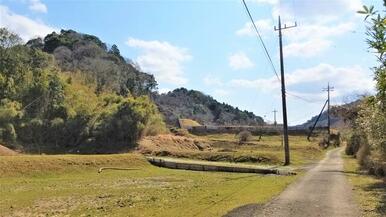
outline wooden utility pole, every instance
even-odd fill
[[[327,91],[328,98],[327,99],[328,104],[327,107],[327,114],[328,118],[327,116],[328,124],[327,122],[328,128],[328,137],[327,141],[329,146],[330,144],[330,132],[331,134],[330,129],[330,92],[334,90],[334,87],[331,87],[328,82],[328,84],[327,88],[324,88],[323,91]]]
[[[274,113],[274,124],[275,128],[277,126],[276,115],[277,111],[278,112],[275,108],[272,112]]]
[[[287,26],[286,23],[282,28],[281,22],[280,15],[278,18],[278,27],[274,27],[275,31],[279,31],[279,36],[280,56],[280,60],[281,78],[281,82],[282,102],[283,126],[284,142],[285,160],[284,165],[289,165],[290,163],[289,143],[288,136],[288,127],[287,118],[286,97],[285,83],[284,68],[283,51],[282,34],[282,30],[292,28],[297,26],[296,24],[291,26]]]

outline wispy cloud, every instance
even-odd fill
[[[336,20],[324,20],[311,23],[304,23],[300,25],[296,28],[288,30],[286,33],[289,42],[284,48],[286,57],[313,57],[318,55],[326,51],[334,44],[334,40],[337,36],[341,36],[354,30],[355,26],[354,22],[350,21],[337,23]]]
[[[340,15],[347,13],[353,14],[362,7],[363,3],[362,0],[332,0],[334,1],[326,0],[302,0],[290,1],[268,0],[250,0],[247,2],[261,4],[272,5],[272,15],[275,19],[280,14],[283,18],[288,19],[292,18],[296,15],[297,16],[310,17],[326,17]]]
[[[262,4],[267,4],[272,6],[272,12],[273,20],[276,20],[279,13],[284,21],[293,21],[295,14],[293,9],[296,7],[296,16],[299,24],[297,28],[286,30],[285,34],[288,44],[284,47],[285,51],[286,57],[301,57],[305,58],[314,57],[327,51],[334,43],[335,39],[353,31],[356,28],[357,18],[355,11],[361,8],[362,0],[337,0],[333,1],[319,0],[300,0],[292,2],[287,0],[283,2],[266,0],[251,0],[251,2]],[[263,37],[270,38],[274,37],[273,24],[272,19],[261,19],[254,21]],[[241,36],[254,36],[256,34],[252,28],[252,23],[247,21],[244,26],[236,31],[236,35]]]
[[[268,19],[260,19],[262,20],[258,20],[254,21],[254,22],[256,26],[260,32],[260,34],[264,35],[264,36],[269,34],[270,33],[268,32],[273,30],[273,27],[272,20]],[[254,30],[252,22],[246,22],[243,27],[236,31],[236,35],[241,36],[255,36],[256,34],[255,30]]]
[[[286,83],[289,90],[295,87],[300,90],[302,86],[320,86],[320,84],[327,84],[327,82],[331,82],[335,87],[334,97],[340,97],[348,94],[357,93],[366,93],[374,91],[375,84],[371,76],[371,72],[359,66],[338,67],[333,65],[323,63],[309,68],[299,69],[287,74],[286,77]],[[259,91],[272,92],[278,92],[280,89],[280,84],[273,75],[272,77],[268,78],[252,80],[240,79],[230,80],[229,85],[240,88],[249,88],[258,89]],[[322,99],[321,96],[320,91],[316,92],[309,92],[307,88],[303,88],[303,91],[297,90],[297,95],[305,96],[310,99]]]
[[[229,56],[229,65],[232,69],[237,70],[248,69],[254,67],[254,64],[246,54],[242,52],[238,52]]]
[[[0,5],[0,26],[5,27],[18,34],[25,41],[35,37],[43,37],[48,34],[54,32],[52,31],[57,31],[57,28],[48,25],[40,21],[35,20],[22,15],[17,14],[12,11],[6,6]]]
[[[329,40],[322,39],[318,38],[314,38],[316,39],[307,40],[303,42],[298,41],[287,44],[289,45],[284,46],[284,56],[287,57],[311,57],[316,56],[330,48],[332,44],[333,43]]]
[[[47,6],[39,0],[29,0],[29,9],[33,11],[43,13],[47,13]]]
[[[128,46],[133,47],[140,49],[140,54],[135,60],[145,72],[153,73],[159,82],[163,82],[178,85],[184,85],[187,81],[184,74],[183,67],[183,63],[184,63],[192,59],[192,57],[189,53],[187,49],[178,47],[171,44],[169,42],[156,40],[150,41],[140,40],[142,39],[129,38],[126,43]]]

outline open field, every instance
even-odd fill
[[[153,146],[151,141],[147,141],[144,145],[146,150],[141,153],[153,155],[192,159],[212,161],[221,161],[245,163],[276,165],[282,164],[284,155],[281,140],[282,136],[264,136],[259,140],[259,136],[252,136],[248,142],[240,144],[237,138],[234,134],[215,134],[204,136],[193,136],[193,138],[185,139],[190,142],[186,142],[176,141],[175,137],[170,140],[163,140],[162,144],[158,144],[164,137],[154,139]],[[317,140],[309,142],[305,136],[289,136],[291,152],[292,165],[299,166],[320,159],[324,152],[317,146]],[[176,148],[176,143],[180,146],[185,148]],[[189,144],[189,148],[187,145],[178,143],[184,143]]]
[[[126,154],[124,155],[98,156],[32,156],[0,157],[1,166],[0,191],[0,216],[61,216],[65,215],[80,216],[83,212],[88,214],[83,216],[180,216],[182,212],[187,216],[220,216],[233,208],[244,204],[265,202],[281,191],[297,177],[295,176],[265,176],[246,174],[237,174],[209,172],[197,172],[165,169],[151,166],[140,155]],[[133,167],[139,170],[123,171],[104,171],[98,175],[97,170],[99,166],[106,165],[110,166],[109,161],[115,166]]]
[[[349,156],[344,155],[345,167],[344,165],[345,172],[351,184],[353,185],[355,194],[355,198],[361,206],[363,212],[363,216],[370,217],[379,217],[386,216],[386,183],[380,179],[361,173],[359,166],[356,159]]]
[[[299,176],[285,176],[229,173],[221,172],[203,172],[176,170],[155,167],[149,164],[141,154],[129,153],[131,154],[101,155],[51,155],[33,156],[25,155],[0,157],[0,216],[83,216],[125,216],[181,216],[181,212],[185,216],[221,216],[236,207],[251,203],[258,204],[265,203],[278,194],[290,183],[294,181]],[[191,151],[197,156],[207,153],[222,154],[225,149],[233,149],[228,153],[243,156],[256,155],[276,158],[274,165],[280,165],[282,156],[280,137],[265,137],[259,142],[254,139],[247,144],[239,146],[234,144],[234,139],[226,135],[219,135],[200,139],[214,142],[210,151]],[[299,137],[291,137],[294,166],[300,166],[320,158],[325,153],[317,148],[312,148],[314,145]],[[131,168],[136,170],[107,170],[97,174],[99,167],[118,167]],[[228,143],[219,141],[223,137]]]

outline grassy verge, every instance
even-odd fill
[[[233,208],[250,203],[263,203],[268,201],[275,195],[279,193],[290,183],[295,180],[297,176],[264,176],[252,174],[242,174],[173,170],[153,167],[137,155],[131,154],[124,155],[80,156],[67,156],[63,155],[49,156],[28,156],[0,157],[0,174],[2,174],[0,178],[0,216],[157,216],[221,216]],[[97,170],[99,166],[110,166],[110,163],[115,166],[133,167],[139,169],[130,171],[104,171],[98,175]]]
[[[381,180],[371,176],[365,175],[360,173],[359,168],[357,161],[353,158],[349,156],[344,155],[344,169],[347,176],[350,182],[354,187],[355,198],[361,206],[364,216],[369,217],[379,217],[386,216],[386,183]]]

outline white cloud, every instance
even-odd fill
[[[332,1],[324,0],[304,0],[290,1],[252,0],[250,2],[272,5],[272,16],[275,21],[280,14],[283,22],[290,25],[296,17],[299,25],[295,28],[287,30],[284,33],[288,42],[287,49],[287,57],[301,57],[306,58],[316,56],[328,50],[333,44],[336,37],[342,36],[354,30],[358,22],[358,17],[356,11],[362,7],[362,0],[336,0]],[[259,30],[263,36],[273,37],[272,27],[274,24],[268,19],[262,19],[257,21]],[[236,31],[236,34],[240,36],[252,36],[256,35],[253,31],[251,22],[246,22],[242,28]],[[297,10],[295,15],[294,8]]]
[[[132,47],[139,48],[141,52],[139,56],[135,60],[145,72],[153,73],[158,81],[177,85],[181,85],[185,84],[188,80],[184,77],[183,64],[184,62],[188,61],[192,58],[188,51],[184,48],[181,48],[173,45],[168,42],[155,40],[153,41],[147,41],[133,38],[129,38],[126,43],[128,46]]]
[[[16,33],[25,41],[26,41],[32,38],[39,37],[43,37],[48,34],[53,32],[58,30],[53,27],[47,25],[42,22],[31,19],[25,16],[20,15],[15,13],[8,9],[8,7],[0,5],[0,27],[5,27],[12,31]]]
[[[363,93],[374,92],[375,85],[371,71],[366,70],[359,66],[339,67],[323,63],[313,67],[296,70],[286,75],[286,80],[287,90],[291,90],[295,85],[298,89],[307,85],[309,88],[303,88],[303,91],[296,91],[297,95],[304,96],[310,100],[317,99],[324,99],[324,95],[320,93],[320,89],[310,91],[309,87],[320,87],[320,84],[326,84],[329,82],[336,88],[332,96],[335,97],[339,97],[354,93]],[[275,76],[269,78],[252,80],[239,79],[230,81],[229,85],[233,86],[233,87],[258,89],[260,91],[265,91],[276,92],[280,91],[280,85]]]
[[[261,35],[267,35],[267,34],[269,31],[273,31],[273,27],[272,22],[270,19],[260,19],[262,20],[257,20],[254,22],[259,31]],[[255,36],[256,34],[256,33],[251,22],[246,22],[242,28],[236,31],[236,35],[241,36]]]
[[[290,56],[299,57],[312,57],[317,55],[328,49],[332,44],[333,43],[329,40],[315,38],[315,39],[308,40],[303,42],[294,42],[284,46],[284,52],[283,52],[285,57],[292,57]]]
[[[47,13],[47,6],[39,0],[29,0],[29,9],[33,11],[43,13]]]
[[[353,30],[356,24],[350,21],[338,23],[334,20],[325,21],[325,20],[315,22],[311,23],[304,23],[300,24],[297,28],[291,29],[285,33],[289,40],[294,41],[302,41],[307,40],[311,38],[317,38],[319,39],[324,38],[328,38],[343,35]]]
[[[296,14],[297,17],[301,16],[304,17],[315,17],[336,16],[336,14],[353,13],[362,8],[363,3],[362,0],[311,0],[306,0],[286,1],[274,0],[249,0],[248,2],[261,4],[265,4],[272,5],[272,16],[276,19],[280,14],[282,18],[289,19],[293,18]]]
[[[247,69],[254,67],[254,64],[245,53],[241,52],[237,52],[229,56],[229,65],[232,69],[236,70]]]
[[[290,29],[285,31],[285,36],[289,43],[286,45],[284,54],[288,57],[313,57],[322,53],[332,46],[334,38],[348,33],[349,32],[354,30],[356,24],[352,21],[349,21],[337,23],[337,19],[327,19],[323,20],[319,20],[314,22],[302,23],[296,28]],[[260,32],[263,37],[273,37],[272,22],[268,19],[257,20],[256,23]],[[253,29],[252,24],[249,22],[244,25],[244,27],[236,31],[237,36],[255,36],[255,33]]]
[[[333,44],[333,40],[335,37],[343,35],[349,32],[354,30],[356,24],[351,21],[344,22],[338,23],[333,19],[331,20],[321,20],[316,22],[310,23],[305,23],[300,25],[296,28],[288,30],[285,34],[288,39],[289,44],[285,46],[285,52],[284,54],[288,57],[313,57],[318,55],[329,49]]]
[[[300,84],[305,83],[310,83],[315,82],[322,83],[333,82],[336,87],[337,91],[342,93],[361,92],[368,92],[374,90],[374,81],[372,78],[372,73],[368,70],[364,70],[361,66],[340,67],[336,67],[332,65],[323,63],[313,67],[304,69],[300,69],[295,71],[291,73],[286,76],[286,82],[288,86]]]

